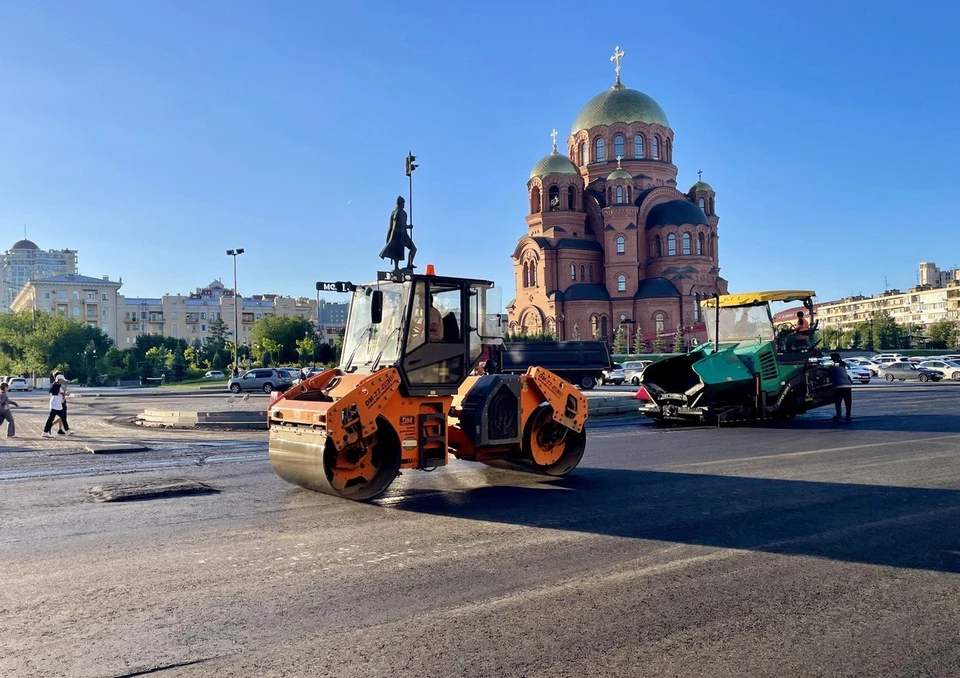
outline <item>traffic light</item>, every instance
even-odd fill
[[[416,156],[412,155],[412,153],[408,153],[408,155],[405,160],[406,160],[405,174],[409,177],[414,170],[418,168],[418,164],[415,164]]]

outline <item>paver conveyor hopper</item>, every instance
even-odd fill
[[[369,500],[383,493],[403,468],[429,470],[447,464],[449,457],[563,477],[577,466],[585,448],[587,399],[567,382],[544,368],[530,367],[524,375],[480,374],[485,344],[501,343],[498,310],[488,298],[494,288],[490,281],[429,275],[398,272],[380,273],[378,282],[360,285],[335,283],[352,294],[339,367],[326,370],[289,389],[269,406],[269,455],[272,466],[284,480],[306,488],[354,500]]]

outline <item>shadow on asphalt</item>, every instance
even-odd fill
[[[568,478],[547,480],[531,486],[503,486],[505,472],[487,468],[492,486],[461,491],[403,495],[389,503],[394,509],[433,515],[575,531],[602,535],[823,558],[860,563],[960,573],[960,495],[958,491],[646,471],[579,469]]]
[[[869,414],[861,415],[854,409],[852,423],[838,423],[833,420],[833,410],[822,409],[815,414],[811,413],[799,416],[791,422],[735,422],[725,423],[720,426],[697,424],[656,424],[649,420],[639,422],[655,430],[673,431],[688,430],[718,429],[722,430],[752,428],[788,431],[821,430],[884,431],[900,431],[920,434],[933,433],[953,433],[960,434],[960,415],[924,414]],[[624,425],[618,421],[612,425]]]

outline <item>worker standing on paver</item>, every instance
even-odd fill
[[[7,422],[7,438],[15,438],[15,423],[10,406],[19,407],[18,403],[10,399],[7,393],[9,386],[6,382],[0,385],[0,425],[5,419]]]

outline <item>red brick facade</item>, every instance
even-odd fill
[[[528,182],[529,209],[526,232],[513,251],[517,297],[507,306],[510,331],[550,331],[563,340],[574,339],[576,330],[584,340],[596,335],[610,339],[622,324],[633,348],[638,326],[649,348],[659,326],[662,336],[673,337],[677,324],[684,326],[684,336],[705,339],[697,301],[728,290],[726,281],[719,276],[716,195],[711,186],[699,180],[686,194],[677,189],[677,168],[672,164],[673,132],[666,124],[666,116],[652,98],[619,85],[593,99],[582,110],[567,143],[567,156],[554,152],[537,163]]]

